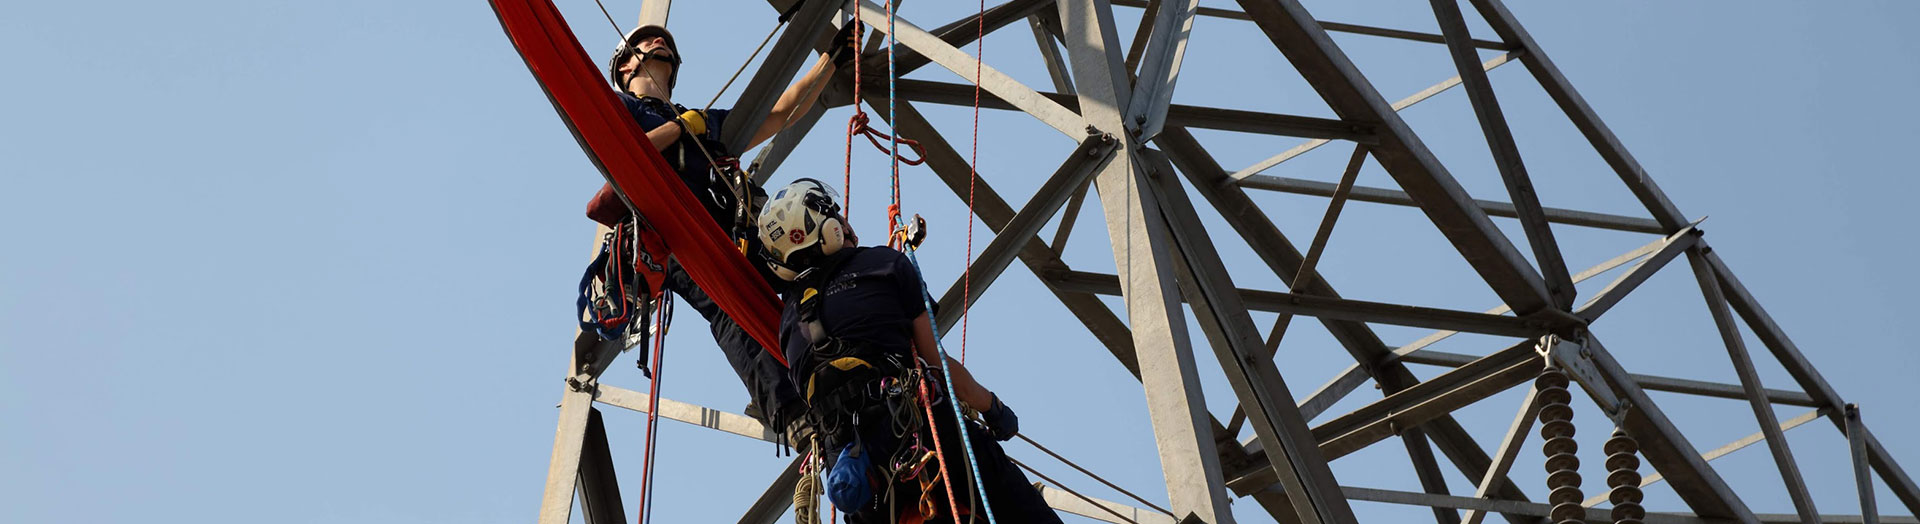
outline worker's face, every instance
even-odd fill
[[[664,37],[655,36],[641,39],[633,45],[638,52],[631,55],[619,70],[626,75],[629,91],[643,93],[664,92],[669,89],[667,85],[674,66],[665,58],[674,56],[673,50],[667,46]],[[653,57],[642,60],[646,56]]]
[[[645,37],[635,43],[635,47],[642,53],[655,55],[656,57],[667,58],[674,57],[674,51],[667,45],[665,36],[655,36]]]

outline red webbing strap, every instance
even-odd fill
[[[503,28],[562,118],[590,158],[656,230],[698,286],[782,365],[788,364],[779,349],[776,326],[782,303],[654,148],[618,98],[550,0],[490,0]]]

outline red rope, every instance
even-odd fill
[[[984,18],[985,11],[984,0],[980,1],[980,14],[977,18],[976,59],[976,68],[974,80],[973,121],[968,200],[966,263],[963,272],[962,323],[959,361],[964,365],[967,354],[967,335],[970,318],[971,292],[970,272],[973,253],[973,236],[975,216],[975,188],[978,177],[977,171],[979,142],[979,123],[981,88],[979,83],[984,56]]]
[[[853,62],[853,105],[855,109],[855,115],[849,119],[845,155],[845,178],[843,182],[843,210],[844,216],[851,216],[851,177],[853,136],[855,132],[855,123],[865,119],[864,111],[862,107],[861,89],[862,79],[861,72],[860,39],[863,28],[856,17],[848,23],[856,24],[849,43],[855,55]]]
[[[958,522],[960,513],[955,496],[952,489],[952,478],[944,458],[944,454],[937,429],[937,420],[933,413],[928,389],[924,378],[925,369],[916,359],[916,366],[922,373],[923,377],[918,384],[921,402],[926,413],[929,431],[933,437],[936,459],[939,464],[943,486],[949,499],[949,506],[952,511],[951,520]]]
[[[663,348],[666,333],[664,327],[670,304],[664,304],[656,313],[654,326],[656,330],[653,351],[653,372],[650,380],[648,417],[640,495],[639,493],[637,524],[645,524],[649,520],[651,507],[650,498],[653,474],[656,462],[655,450],[661,381],[663,377]]]

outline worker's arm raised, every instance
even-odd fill
[[[754,133],[743,150],[752,148],[771,138],[791,123],[797,111],[804,111],[811,107],[823,92],[826,83],[836,68],[824,54],[802,79],[791,85],[776,101],[767,118]]]

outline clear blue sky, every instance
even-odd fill
[[[481,2],[22,2],[0,21],[8,82],[0,83],[0,522],[528,522],[539,504],[571,329],[569,296],[591,246],[582,206],[600,181]],[[1514,0],[1511,7],[1684,212],[1707,220],[1708,238],[1912,473],[1920,463],[1911,381],[1920,365],[1904,329],[1914,317],[1913,170],[1905,155],[1920,138],[1911,94],[1920,83],[1920,40],[1906,25],[1920,10],[1906,2],[1584,4]],[[1018,265],[980,301],[969,334],[970,367],[1020,412],[1027,433],[1142,494],[1164,499],[1140,386]],[[1341,222],[1322,268],[1346,297],[1481,311],[1498,302],[1416,210],[1355,203]],[[1673,265],[1594,328],[1635,372],[1730,382],[1735,378],[1684,264]],[[656,515],[664,521],[733,520],[785,463],[765,444],[671,423],[662,430]],[[1492,74],[1545,205],[1643,216],[1629,194],[1519,66]],[[1251,24],[1210,18],[1198,21],[1176,102],[1324,116],[1330,114]],[[772,10],[744,1],[679,3],[671,24],[687,57],[681,101],[704,102],[774,23]],[[993,112],[982,117],[981,171],[1007,199],[1022,203],[1066,154],[1069,141],[1019,114]],[[1404,114],[1475,197],[1506,199],[1463,95],[1453,90]],[[696,315],[686,311],[671,338],[666,395],[737,413],[746,399]],[[1444,47],[1340,34],[1335,37],[1389,100],[1452,75]],[[925,169],[905,171],[907,208],[933,221],[933,239],[921,255],[936,290],[958,275],[964,254],[964,207]],[[1819,421],[1789,434],[1823,513],[1858,513],[1839,432]],[[1656,396],[1700,448],[1712,448],[1756,430],[1744,402]],[[1297,321],[1278,362],[1296,396],[1308,393],[1350,361],[1317,324]],[[1320,19],[1434,32],[1426,1],[1310,2]],[[1761,512],[1792,512],[1765,450],[1757,445],[1714,463]],[[1417,490],[1400,446],[1390,442],[1334,463],[1346,485]],[[773,180],[840,174],[844,108],[831,113]],[[986,60],[1032,85],[1047,86],[1030,34],[1018,25],[986,40]],[[1644,235],[1558,229],[1570,265],[1580,269],[1652,240]],[[859,150],[852,212],[864,231],[883,223],[884,157]],[[1200,140],[1231,169],[1294,146],[1294,140],[1201,131]],[[637,485],[642,415],[606,409],[629,505]],[[1320,198],[1255,194],[1282,229],[1304,244],[1326,203]],[[1066,255],[1077,270],[1112,271],[1098,207],[1089,205]],[[1209,210],[1202,211],[1241,287],[1282,287]],[[1484,446],[1494,446],[1519,399],[1510,391],[1460,413]],[[594,57],[604,57],[617,37],[590,1],[559,2]],[[1346,152],[1330,146],[1269,173],[1333,181]],[[1598,442],[1609,429],[1590,403],[1578,403],[1591,492],[1598,491]],[[929,28],[970,13],[974,5],[915,0],[903,15]],[[1224,420],[1233,398],[1203,345],[1198,350],[1212,411]],[[970,125],[965,108],[923,108],[964,149]],[[1015,443],[1009,449],[1097,496],[1119,498]],[[1515,475],[1537,500],[1544,497],[1537,451],[1525,453]],[[1359,504],[1366,519],[1431,518],[1422,508]],[[1480,354],[1510,342],[1462,335],[1437,349]],[[1797,388],[1755,345],[1768,387]],[[645,383],[624,363],[607,380],[639,390]],[[638,1],[609,2],[622,27],[631,26]],[[1390,345],[1413,341],[1423,331],[1381,327]],[[1681,509],[1669,489],[1653,489],[1654,508]],[[1392,181],[1371,165],[1361,183],[1392,187]],[[1121,8],[1124,40],[1139,11]],[[916,77],[964,81],[933,67]],[[1379,398],[1369,387],[1339,408]],[[1882,490],[1882,509],[1904,511]]]

